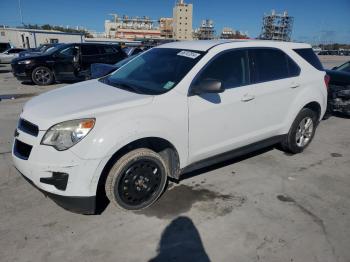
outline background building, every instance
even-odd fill
[[[8,42],[14,46],[20,48],[33,48],[38,47],[42,44],[51,43],[73,43],[84,42],[84,33],[71,33],[63,32],[48,30],[30,29],[14,28],[0,28],[0,42]]]
[[[262,33],[261,31],[260,39],[272,40],[283,41],[290,41],[292,32],[294,18],[288,15],[287,11],[281,14],[277,14],[274,9],[271,13],[272,14],[265,14],[263,18]]]
[[[215,33],[214,24],[213,20],[207,19],[206,20],[202,20],[201,27],[194,31],[194,38],[200,40],[211,40],[215,38]]]
[[[163,38],[168,39],[172,39],[173,37],[173,18],[160,18],[159,23],[160,36]]]
[[[221,39],[248,39],[247,33],[239,32],[241,31],[235,30],[233,29],[228,27],[224,27],[221,33],[220,38]]]
[[[179,0],[173,9],[173,26],[174,38],[177,40],[191,40],[193,39],[192,35],[193,29],[192,30],[193,9],[193,5],[184,3],[184,0]]]
[[[155,27],[154,25],[156,21],[151,19],[147,16],[139,17],[131,17],[124,15],[121,17],[116,14],[110,14],[115,18],[112,20],[105,20],[105,31],[106,37],[111,38],[116,38],[132,40],[137,39],[151,39],[160,38],[160,32],[159,28]]]

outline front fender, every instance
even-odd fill
[[[131,108],[111,113],[96,117],[96,125],[89,135],[71,149],[75,153],[80,157],[84,159],[96,159],[109,158],[121,148],[130,143],[143,138],[152,137],[158,137],[166,140],[174,146],[178,153],[181,167],[187,163],[188,153],[188,128],[187,99],[179,99],[182,101],[176,101],[178,96],[173,93],[171,99],[167,99],[166,94],[153,101],[155,102],[139,107]],[[173,108],[177,108],[175,114]]]

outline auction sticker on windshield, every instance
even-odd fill
[[[196,57],[200,56],[200,54],[195,52],[187,51],[182,51],[180,52],[176,55],[187,57],[193,59],[198,58]]]

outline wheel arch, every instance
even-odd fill
[[[303,108],[307,108],[317,113],[318,120],[320,120],[321,114],[321,106],[318,102],[314,101],[312,102],[310,102],[303,107]]]
[[[105,195],[105,190],[104,186],[106,181],[107,176],[114,163],[122,156],[131,151],[138,148],[147,148],[159,153],[168,165],[169,166],[170,174],[169,176],[177,180],[180,175],[180,161],[178,152],[174,145],[166,139],[158,137],[145,137],[133,141],[127,144],[119,149],[109,158],[107,162],[104,166],[98,180],[96,193],[98,197]]]

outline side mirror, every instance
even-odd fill
[[[339,67],[336,66],[331,69],[331,70],[335,70]]]
[[[206,79],[196,83],[193,87],[192,85],[191,93],[197,95],[199,95],[205,93],[220,93],[224,92],[225,89],[222,84],[221,81],[214,79]]]

